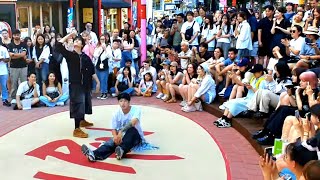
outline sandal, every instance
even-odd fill
[[[171,100],[166,101],[166,103],[176,103],[176,99],[174,98],[169,99]]]

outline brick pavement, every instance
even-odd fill
[[[187,113],[180,111],[181,107],[177,104],[168,104],[154,98],[133,97],[132,103],[141,105],[150,106],[163,109],[174,112],[193,120],[205,129],[217,143],[221,150],[227,163],[227,170],[230,175],[230,179],[239,180],[258,180],[263,179],[258,164],[258,154],[246,139],[233,128],[221,129],[216,127],[212,123],[217,118],[206,112],[201,112]],[[17,128],[41,118],[57,113],[65,111],[68,111],[69,106],[50,108],[35,108],[29,111],[13,111],[12,108],[2,107],[0,104],[0,137]],[[110,98],[106,100],[98,100],[94,97],[93,106],[117,104],[116,98]]]

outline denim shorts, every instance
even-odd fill
[[[211,97],[209,93],[207,91],[204,95],[204,101],[206,104],[210,104],[212,100],[211,101]]]

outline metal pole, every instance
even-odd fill
[[[146,26],[147,21],[146,18],[146,0],[141,0],[141,7],[140,11],[141,15],[140,13],[141,21],[141,35],[140,33],[141,37],[141,59],[140,63],[142,66],[142,61],[143,63],[146,59],[147,51],[146,53],[147,49],[146,51],[147,40],[146,35],[147,37]]]

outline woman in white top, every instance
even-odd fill
[[[202,34],[201,42],[204,42],[208,44],[208,52],[212,53],[214,50],[215,46],[215,42],[217,31],[216,25],[213,22],[213,16],[211,15],[207,15],[205,19],[205,24],[202,31],[201,36]]]
[[[42,84],[42,82],[46,81],[49,73],[49,57],[51,53],[50,51],[50,47],[49,46],[45,44],[45,36],[42,34],[38,34],[36,38],[36,44],[33,48],[33,54],[32,56],[35,63],[35,70],[37,77],[37,84]]]
[[[214,56],[205,62],[208,65],[210,72],[213,72],[215,71],[215,65],[220,63],[224,61],[225,60],[223,56],[224,56],[224,53],[222,48],[220,47],[216,47],[218,48],[215,48],[213,55]],[[213,74],[215,73],[211,73]]]
[[[69,99],[69,96],[65,94],[63,94],[61,85],[58,81],[54,73],[52,72],[50,73],[49,74],[47,80],[43,83],[42,88],[43,94],[44,95],[39,97],[40,101],[46,105],[47,107],[62,106],[63,106],[65,102]]]
[[[108,86],[109,67],[108,56],[109,52],[111,52],[110,40],[109,36],[103,35],[101,35],[93,54],[93,62],[96,68],[96,73],[100,82],[101,82],[101,88],[100,90],[101,94],[97,98],[103,100],[107,98]]]
[[[201,64],[197,69],[198,78],[197,79],[193,79],[189,85],[188,92],[188,100],[186,106],[182,107],[182,111],[189,112],[197,111],[202,111],[201,101],[202,101],[208,104],[212,103],[216,96],[216,86],[215,82],[209,72],[209,69],[203,64]]]
[[[120,63],[120,68],[125,67],[125,63],[127,59],[130,59],[132,62],[132,66],[134,66],[134,63],[132,55],[132,50],[133,50],[135,45],[134,43],[134,39],[130,38],[128,34],[123,34],[123,41],[122,45],[123,43],[122,59]]]
[[[290,31],[292,39],[290,41],[287,39],[282,39],[281,42],[286,48],[286,53],[291,59],[298,59],[299,57],[300,52],[304,43],[305,43],[305,39],[301,36],[302,34],[302,27],[298,25],[294,25],[291,29]],[[295,61],[297,62],[299,60]]]
[[[222,19],[221,24],[217,26],[217,37],[216,35],[217,43],[217,47],[219,47],[223,49],[224,55],[223,53],[224,58],[227,58],[228,56],[228,51],[231,46],[231,36],[233,33],[233,28],[231,24],[230,16],[228,14],[224,14],[222,17]]]
[[[183,75],[182,83],[179,86],[179,90],[180,94],[182,97],[182,102],[180,104],[183,108],[186,105],[187,101],[188,94],[188,90],[189,84],[190,84],[192,79],[197,79],[197,75],[198,77],[196,70],[197,72],[197,64],[193,63],[191,64],[189,64],[187,70],[184,70],[183,73],[184,77]]]
[[[237,19],[239,23],[239,25],[237,25],[235,32],[235,36],[237,39],[236,45],[236,49],[238,49],[238,57],[240,58],[250,56],[250,50],[252,50],[253,49],[252,44],[251,32],[251,28],[249,24],[246,19],[246,14],[245,12],[241,12],[237,15]]]

